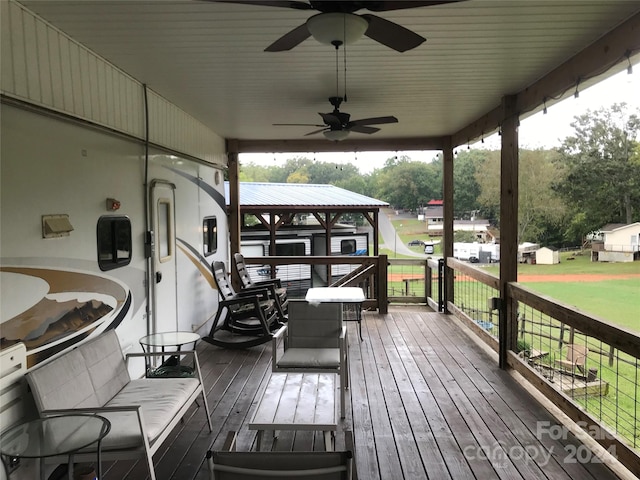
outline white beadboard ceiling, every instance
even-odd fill
[[[275,123],[322,123],[318,112],[331,112],[328,97],[336,94],[335,50],[310,38],[290,51],[273,53],[263,51],[268,45],[318,12],[197,0],[19,0],[25,6],[169,100],[226,138],[249,140],[302,140],[313,127],[271,125]],[[347,101],[340,108],[354,119],[395,114],[400,123],[380,126],[382,130],[372,135],[352,133],[350,137],[364,140],[446,136],[454,134],[500,105],[503,95],[520,93],[614,28],[640,12],[639,0],[468,0],[459,3],[386,12],[373,13],[408,28],[427,38],[425,44],[401,54],[366,37],[347,47]],[[339,62],[339,95],[343,94],[343,58]],[[627,59],[623,60],[605,75],[626,67]],[[640,33],[634,29],[632,44],[640,45]]]

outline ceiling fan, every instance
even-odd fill
[[[353,43],[364,35],[400,53],[415,48],[427,39],[400,25],[375,15],[369,14],[356,15],[355,12],[362,9],[378,12],[424,7],[457,2],[462,0],[402,1],[343,1],[311,0],[307,2],[294,0],[287,1],[255,0],[209,0],[224,3],[246,4],[302,10],[314,10],[322,12],[311,17],[303,24],[287,33],[264,50],[273,52],[290,50],[311,36],[320,42],[332,45]]]
[[[350,114],[339,111],[339,107],[343,100],[342,96],[329,97],[329,102],[334,106],[334,110],[329,113],[319,113],[325,124],[272,124],[276,126],[312,126],[321,128],[305,134],[305,136],[313,135],[319,133],[323,133],[326,138],[333,141],[339,141],[347,138],[352,131],[367,134],[371,134],[381,130],[370,125],[376,125],[393,123],[397,123],[398,119],[393,116],[374,117],[350,121]]]

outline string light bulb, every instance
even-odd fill
[[[574,94],[574,98],[576,99],[579,98],[579,90],[580,78],[578,78],[578,80],[576,82],[575,90]]]
[[[627,74],[632,74],[633,72],[632,63],[631,65],[630,58],[630,54],[631,53],[627,52],[628,67],[627,68]]]
[[[543,103],[544,107],[543,110],[543,114],[545,115],[547,114],[546,97],[543,99]]]

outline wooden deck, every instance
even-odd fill
[[[604,465],[591,458],[590,453],[569,433],[561,436],[562,429],[547,430],[557,422],[508,373],[498,369],[495,361],[463,332],[452,318],[416,307],[392,309],[388,315],[366,312],[363,321],[364,342],[358,340],[357,323],[349,323],[351,386],[347,403],[347,416],[337,428],[354,430],[359,479],[505,479],[565,479],[598,480],[618,478]],[[239,431],[239,449],[255,448],[256,432],[248,430],[247,425],[270,375],[270,344],[243,350],[225,350],[201,342],[198,348],[215,431],[209,434],[202,408],[196,408],[154,457],[158,480],[205,480],[209,478],[204,459],[208,447],[220,448],[228,430]],[[322,432],[281,432],[276,442],[268,433],[262,449],[323,449]],[[138,480],[146,477],[146,470],[141,462],[117,462],[106,466],[106,480]],[[341,447],[339,434],[336,447]]]

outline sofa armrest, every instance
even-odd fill
[[[99,415],[103,413],[130,412],[137,412],[141,411],[142,405],[124,405],[122,406],[116,406],[110,407],[106,406],[100,407],[88,407],[64,409],[46,410],[41,412],[41,416],[47,416],[71,414],[77,414],[82,413],[91,414],[91,413]]]

